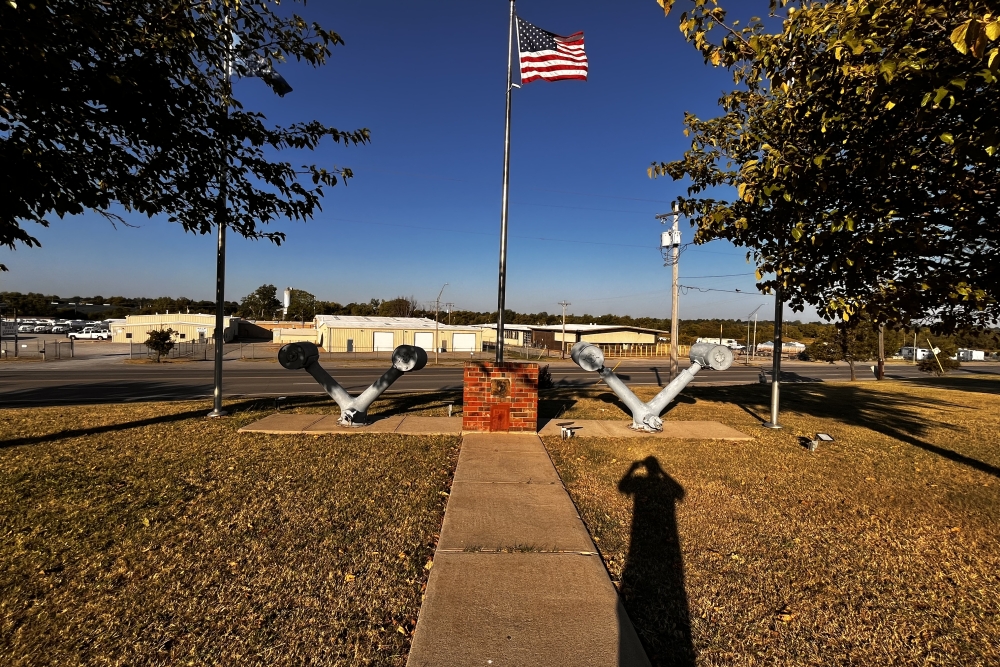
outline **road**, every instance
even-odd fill
[[[213,391],[213,366],[210,361],[157,365],[128,365],[119,360],[97,359],[36,363],[0,363],[0,405],[5,407],[209,398]],[[235,360],[224,362],[224,397],[264,397],[323,394],[322,390],[305,371],[289,371],[271,362],[244,362]],[[462,382],[462,368],[458,366],[429,367],[403,377],[390,388],[394,392],[460,390]],[[801,362],[783,362],[782,382],[849,381],[847,364],[828,364]],[[665,360],[626,360],[615,371],[628,384],[664,385],[670,379]],[[695,377],[693,384],[745,384],[758,382],[762,371],[769,378],[769,365],[735,366],[723,372],[704,370]],[[352,393],[360,392],[372,383],[387,367],[350,367],[334,368],[327,366],[333,377]],[[549,368],[558,387],[584,387],[598,384],[599,376],[568,363],[553,363]],[[964,364],[957,374],[1000,374],[1000,363]],[[887,365],[887,377],[891,379],[923,377],[914,367],[902,364]],[[868,366],[858,364],[857,375],[862,382],[875,380]]]

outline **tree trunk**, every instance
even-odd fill
[[[850,369],[850,382],[856,382],[856,377],[854,361],[853,359],[849,359],[848,361]]]

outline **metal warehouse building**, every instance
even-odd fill
[[[432,352],[435,347],[435,338],[441,352],[478,352],[482,350],[482,330],[475,327],[437,324],[432,319],[420,318],[320,315],[315,317],[318,344],[329,352],[373,352],[390,351],[403,344],[418,346]]]
[[[561,345],[568,351],[577,342],[584,341],[598,345],[607,356],[651,356],[668,354],[669,332],[633,326],[622,325],[566,324],[565,329],[565,340],[563,340],[562,325],[542,326],[533,327],[533,344],[559,350]]]
[[[111,322],[112,340],[116,342],[125,342],[142,343],[146,341],[149,330],[169,328],[176,332],[173,339],[186,341],[211,340],[213,336],[216,316],[205,314],[191,314],[176,313],[172,314],[140,315],[128,315],[124,321]],[[228,316],[223,321],[225,342],[230,342],[237,337],[239,318]]]

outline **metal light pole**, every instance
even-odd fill
[[[222,408],[222,372],[224,353],[224,300],[225,266],[225,232],[228,215],[228,185],[229,139],[228,128],[223,127],[221,135],[223,142],[216,219],[218,229],[217,250],[216,303],[213,410],[206,416],[216,418],[229,414]],[[223,105],[224,109],[223,124],[227,123],[229,116],[229,101],[232,95],[231,70],[231,37],[229,11],[227,6],[225,14],[224,33],[226,52],[224,63]]]
[[[774,334],[772,361],[771,406],[771,421],[763,423],[763,427],[774,429],[782,429],[778,421],[780,386],[780,376],[782,340],[783,301],[780,281],[776,286],[775,293],[775,311]]]
[[[561,359],[565,359],[565,349],[566,317],[566,308],[572,303],[563,301],[558,303],[558,305],[562,306],[562,327],[561,350]]]
[[[445,288],[450,283],[445,283],[442,287],[435,301],[435,365],[438,365],[439,357],[438,353],[440,348],[439,341],[439,331],[438,316],[440,304],[440,298]]]
[[[877,378],[879,381],[884,380],[885,366],[884,335],[884,324],[880,324],[879,328],[878,343],[878,355]]]
[[[224,113],[222,121],[221,136],[222,141],[219,190],[216,223],[218,227],[217,258],[215,344],[214,375],[214,407],[207,417],[220,417],[228,414],[222,408],[222,369],[224,354],[225,229],[228,223],[228,173],[230,144],[231,138],[228,131],[229,105],[232,98],[232,33],[230,23],[230,10],[228,4],[224,3],[223,37],[225,46],[224,67],[224,83],[222,88]],[[282,97],[292,90],[291,86],[260,57],[248,64],[253,64],[250,75],[263,79],[274,92]]]

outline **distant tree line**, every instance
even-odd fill
[[[64,319],[98,320],[120,318],[132,315],[172,312],[211,314],[215,313],[215,302],[208,300],[195,300],[185,297],[158,297],[154,298],[113,296],[107,297],[100,295],[63,297],[38,293],[0,292],[0,302],[7,304],[5,316],[12,316],[15,310],[18,317],[44,317]],[[225,302],[226,314],[235,315],[241,306],[238,302]]]

